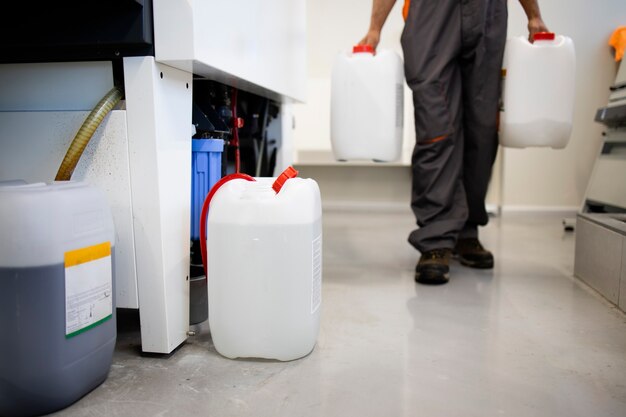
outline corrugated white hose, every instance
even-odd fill
[[[69,181],[74,171],[83,152],[94,133],[99,126],[106,115],[115,107],[122,97],[122,93],[119,88],[114,87],[100,100],[96,106],[90,113],[75,136],[62,162],[55,179],[57,181]]]

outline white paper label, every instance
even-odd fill
[[[66,338],[70,338],[101,324],[111,318],[113,309],[111,247],[109,242],[83,248],[65,253],[65,294],[66,316]]]

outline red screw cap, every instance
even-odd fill
[[[541,40],[554,40],[555,38],[555,33],[551,32],[538,32],[533,35],[533,39],[534,41]]]
[[[371,45],[365,44],[363,45],[357,45],[353,46],[353,53],[369,53],[374,54],[375,52],[375,48]]]
[[[272,185],[272,189],[277,193],[280,191],[286,181],[289,179],[297,177],[298,171],[291,166],[289,166],[281,173]]]

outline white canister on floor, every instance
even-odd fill
[[[532,44],[524,37],[514,37],[507,41],[504,59],[504,80],[502,98],[502,110],[500,118],[500,142],[502,146],[516,148],[539,147],[549,147],[562,150],[568,144],[572,129],[575,92],[575,67],[576,63],[574,45],[571,38],[550,33],[537,33]]]
[[[331,80],[331,143],[334,156],[336,160],[372,160],[380,162],[390,162],[397,161],[401,155],[403,127],[404,79],[402,60],[395,52],[388,50],[380,50],[375,53],[370,45],[356,45],[351,53],[340,53],[333,64]]]
[[[318,336],[320,320],[322,272],[322,222],[320,192],[317,183],[313,179],[294,178],[288,179],[278,193],[271,188],[276,178],[256,178],[254,182],[237,178],[222,184],[212,197],[208,213],[207,244],[209,324],[214,346],[221,355],[230,358],[262,358],[286,361],[302,357],[311,352]]]

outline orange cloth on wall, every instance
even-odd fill
[[[405,0],[402,12],[404,20],[406,21],[408,15],[410,4],[410,0]]]
[[[620,61],[623,57],[626,46],[626,26],[619,26],[613,33],[609,40],[609,45],[615,48],[615,61]]]

